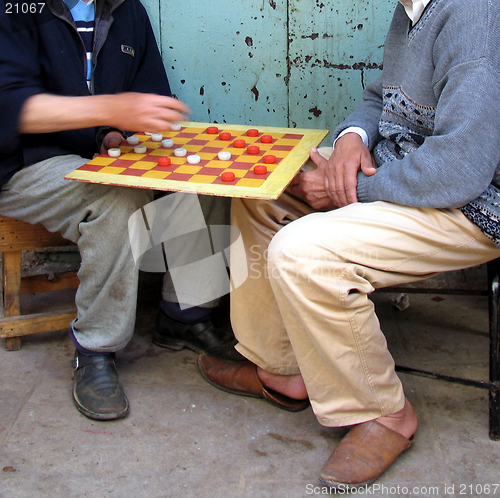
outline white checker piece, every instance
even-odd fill
[[[174,149],[174,155],[177,157],[185,157],[187,154],[187,150],[184,148],[178,148]]]
[[[128,144],[133,145],[137,145],[139,142],[139,137],[137,136],[129,136],[127,139]]]
[[[121,150],[118,148],[112,148],[108,149],[108,155],[111,157],[119,157],[121,154]]]

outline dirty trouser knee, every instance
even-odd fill
[[[234,293],[232,321],[240,352],[266,370],[282,374],[301,373],[304,378],[315,414],[322,425],[335,426],[356,424],[398,411],[404,405],[404,394],[372,304],[367,296],[376,288],[421,280],[442,272],[473,266],[498,257],[500,250],[458,210],[419,209],[379,202],[368,204],[359,203],[326,213],[315,213],[290,223],[277,233],[269,247],[268,264],[262,262],[268,274],[256,275],[252,295]],[[271,237],[270,224],[284,218],[282,211],[287,197],[281,197],[278,203],[259,204],[255,210],[255,201],[238,201],[239,207],[232,213],[236,223],[243,224],[245,213],[253,216],[245,222],[255,241],[255,232],[267,226],[267,235]],[[254,293],[267,295],[268,304],[260,308],[248,325],[244,323],[245,309],[253,309]],[[258,249],[250,247],[247,251],[256,254]],[[250,276],[252,260],[250,255]]]
[[[88,161],[78,156],[58,156],[27,167],[20,171],[4,186],[0,195],[0,214],[32,223],[41,223],[50,231],[58,231],[66,238],[77,243],[81,256],[81,265],[78,275],[80,283],[76,296],[77,317],[72,324],[77,342],[86,349],[99,352],[115,351],[123,348],[132,336],[135,322],[138,278],[138,271],[133,260],[128,232],[128,218],[138,209],[152,200],[152,193],[147,190],[109,186],[65,180],[63,176]]]

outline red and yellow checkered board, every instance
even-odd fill
[[[174,146],[167,148],[163,147],[161,142],[153,141],[150,135],[138,133],[140,144],[146,145],[147,151],[143,154],[134,152],[134,147],[125,141],[120,144],[121,156],[112,158],[107,154],[102,154],[67,175],[66,179],[113,185],[171,191],[195,191],[201,194],[262,199],[277,199],[308,159],[311,147],[318,146],[327,134],[329,130],[296,129],[269,127],[257,127],[237,125],[217,125],[201,123],[185,122],[179,131],[171,131],[163,132],[163,138],[173,138]],[[259,176],[253,172],[254,165],[265,165],[268,173]],[[222,180],[221,174],[227,171],[234,172],[235,180],[228,182]],[[169,157],[172,165],[164,167],[158,165],[158,157]],[[201,161],[194,165],[188,163],[187,157],[194,154],[200,156]],[[231,159],[227,161],[219,159],[217,154],[222,151],[231,152]],[[265,164],[262,159],[267,155],[273,155],[277,158],[275,164]],[[187,149],[187,156],[183,157],[176,157],[173,152],[177,148]],[[258,154],[250,154],[246,148],[255,144],[261,149]],[[272,139],[271,143],[261,143],[262,135],[270,135]],[[219,130],[217,134],[207,134],[207,128],[216,126]],[[246,135],[249,129],[258,129],[258,135],[254,137]],[[224,132],[231,134],[231,140],[222,140],[219,135]],[[244,148],[234,146],[234,140],[245,140]]]

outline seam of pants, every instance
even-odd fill
[[[362,343],[359,329],[353,312],[347,309],[347,305],[346,301],[350,290],[347,285],[342,285],[342,280],[348,269],[346,267],[339,277],[339,283],[341,284],[342,290],[340,293],[340,299],[339,303],[344,310],[345,315],[346,315],[350,325],[352,337],[353,337],[366,380],[375,399],[380,408],[382,413],[387,413],[387,407],[378,393],[369,370],[363,343]],[[349,266],[355,267],[355,264]]]
[[[395,265],[385,267],[380,271],[397,271],[397,268],[401,266],[405,263],[418,260],[422,258],[426,258],[433,255],[437,254],[447,248],[459,248],[471,246],[477,241],[474,237],[470,237],[470,239],[462,243],[453,245],[447,245],[438,247],[431,251],[411,257],[407,257],[399,261]]]

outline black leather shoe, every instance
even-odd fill
[[[127,415],[129,411],[129,403],[117,375],[115,354],[90,356],[85,356],[76,351],[73,362],[74,374],[73,399],[79,411],[89,418],[97,420],[111,420],[121,418]]]
[[[153,335],[153,343],[161,347],[177,351],[188,348],[198,353],[207,353],[212,356],[221,359],[236,362],[244,362],[248,360],[239,353],[234,347],[237,342],[235,338],[221,329],[215,326],[211,319],[200,323],[192,324],[187,324],[173,319],[167,316],[164,312],[160,310],[157,318],[156,325]]]

